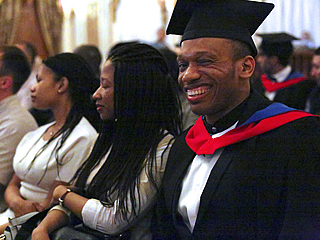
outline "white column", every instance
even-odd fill
[[[107,54],[107,53],[112,45],[114,40],[113,41],[114,38],[112,17],[110,8],[111,0],[97,0],[98,8],[98,22],[99,42],[99,50],[100,50],[103,57],[103,63],[105,59]]]
[[[84,1],[82,0],[80,1],[75,1],[73,6],[75,14],[75,38],[73,44],[73,49],[70,51],[72,51],[77,47],[84,44],[87,44],[88,39],[87,38],[87,11],[88,1]]]
[[[64,17],[63,20],[62,34],[62,38],[61,51],[63,52],[70,51],[71,48],[72,50],[72,43],[70,40],[73,36],[73,30],[71,14],[73,10],[72,9],[72,2],[68,0],[61,0],[61,5],[62,3]]]

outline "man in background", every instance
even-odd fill
[[[268,98],[269,100],[285,104],[290,107],[302,110],[306,109],[305,108],[307,97],[310,94],[311,90],[314,86],[314,82],[309,80],[301,73],[294,70],[290,63],[294,50],[292,42],[298,38],[286,33],[282,32],[281,33],[259,34],[257,35],[263,38],[259,49],[259,53],[257,57],[257,61],[262,71],[261,82],[257,81],[253,85],[253,87]]]
[[[92,95],[93,95],[95,91],[99,88],[100,84],[100,67],[102,59],[102,56],[97,46],[93,45],[81,45],[74,49],[74,53],[80,56],[86,60],[91,67],[95,75],[95,77],[90,84],[90,91]],[[87,115],[92,115],[91,120],[93,121],[89,122],[94,126],[97,131],[99,131],[101,121],[100,116],[97,110],[95,109],[89,109]]]
[[[312,90],[309,96],[306,104],[306,108],[305,110],[313,114],[315,114],[320,115],[320,47],[315,50],[312,60],[311,65],[311,71],[310,73],[311,79],[315,81],[316,85]]]
[[[28,110],[21,106],[16,94],[29,76],[30,72],[30,67],[27,59],[22,51],[16,47],[12,46],[2,46],[0,49],[0,195],[1,211],[5,210],[4,199],[4,191],[12,175],[13,171],[12,163],[16,147],[24,135],[28,132],[37,129],[37,123]]]
[[[78,55],[84,58],[89,64],[93,70],[97,79],[97,82],[93,83],[95,91],[99,86],[100,82],[100,67],[102,59],[102,56],[100,51],[97,46],[93,45],[80,45],[82,46],[78,46],[73,52]]]

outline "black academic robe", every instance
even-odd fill
[[[309,95],[308,99],[308,103],[309,105],[307,111],[313,114],[315,114],[320,115],[320,86],[318,85],[316,86],[315,86]]]
[[[276,102],[282,103],[292,108],[303,110],[305,109],[307,100],[309,95],[316,84],[313,80],[308,79],[303,81],[302,81],[290,86],[277,90],[274,98],[273,101]],[[256,80],[252,85],[253,88],[263,95],[265,94],[266,90],[263,86],[260,80]],[[299,76],[296,72],[292,71],[286,80],[290,80],[292,75],[293,76],[297,75]]]
[[[240,142],[225,147],[210,175],[202,195],[197,218],[193,233],[187,228],[177,210],[178,202],[181,190],[181,185],[188,168],[196,154],[187,145],[185,139],[187,131],[177,138],[171,149],[158,199],[152,224],[154,239],[316,239],[320,238],[320,125],[318,117],[305,117],[279,127],[268,132]],[[254,92],[248,99],[246,108],[239,120],[241,124],[255,112],[268,106],[270,102]]]
[[[304,110],[306,106],[306,102],[309,94],[310,94],[312,90],[315,86],[315,82],[311,80],[308,79],[283,89],[278,90],[275,97],[273,101],[282,103],[290,107],[298,109]]]

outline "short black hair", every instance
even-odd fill
[[[78,47],[73,51],[73,52],[78,55],[79,55],[85,59],[89,64],[96,75],[96,76],[100,76],[100,65],[102,60],[102,56],[100,51],[97,46],[91,45],[82,45]]]
[[[246,43],[242,41],[237,40],[229,39],[232,45],[233,57],[233,61],[236,61],[244,57],[249,55],[254,57],[255,55],[255,54],[249,45],[249,44]]]
[[[17,45],[21,45],[25,47],[25,54],[27,54],[30,59],[31,62],[30,63],[32,67],[35,62],[35,59],[37,55],[37,51],[35,46],[32,44],[28,42],[23,41],[23,42],[18,43]]]
[[[279,42],[272,43],[274,42],[269,43],[265,41],[262,41],[260,48],[263,54],[269,57],[275,56],[278,58],[279,62],[282,66],[287,66],[289,63],[294,51],[294,48],[291,42],[290,41],[277,43]]]
[[[315,50],[314,54],[316,55],[320,55],[320,47],[319,47]]]
[[[13,94],[17,93],[21,87],[28,78],[31,72],[31,67],[27,58],[23,52],[17,47],[13,46],[1,46],[0,50],[3,54],[1,58],[2,66],[1,64],[0,70],[2,75],[6,75],[11,76],[13,80],[12,89]]]

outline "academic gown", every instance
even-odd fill
[[[320,129],[319,118],[312,116],[298,119],[265,133],[225,147],[220,157],[212,170],[202,194],[197,219],[192,234],[188,229],[177,210],[182,183],[187,170],[196,155],[188,146],[185,140],[188,130],[178,137],[171,149],[157,203],[152,225],[154,239],[318,239],[320,235]],[[238,119],[240,124],[246,121],[253,113],[266,107],[272,103],[253,91],[249,97]]]
[[[305,108],[307,99],[313,88],[315,87],[316,83],[309,79],[307,79],[302,81],[278,90],[277,89],[275,97],[272,101],[282,103],[290,107],[302,110],[306,109]],[[252,85],[254,89],[255,89],[263,95],[264,95],[266,90],[262,84],[261,81],[257,81],[253,84]],[[302,74],[292,71],[286,79],[285,81],[288,81],[303,76]]]

